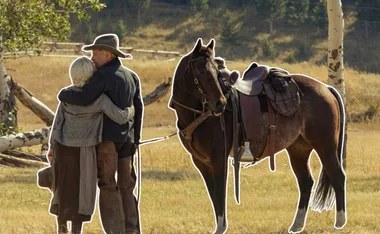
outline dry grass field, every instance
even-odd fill
[[[214,226],[214,222],[211,204],[208,198],[202,179],[192,164],[189,156],[179,143],[178,139],[174,137],[167,141],[142,146],[142,195],[140,204],[142,228],[144,233],[212,233]],[[339,231],[334,229],[334,211],[319,213],[309,211],[305,233],[380,233],[380,224],[377,217],[380,212],[380,126],[377,119],[368,123],[350,124],[348,133],[347,178],[347,204],[348,222],[345,228]],[[256,166],[241,170],[241,205],[236,205],[233,196],[233,179],[230,169],[228,185],[228,216],[229,226],[228,233],[285,233],[292,222],[298,199],[298,191],[295,178],[290,168],[287,154],[284,152],[277,155],[277,169],[275,173],[270,172],[267,160]],[[55,218],[47,213],[51,193],[36,186],[36,169],[0,168],[0,234],[27,233],[55,233]],[[73,58],[58,58],[37,57],[8,60],[6,65],[14,79],[34,94],[36,98],[47,104],[53,111],[57,105],[56,93],[63,87],[69,85],[68,68]],[[380,103],[380,75],[360,73],[346,68],[345,75],[347,84],[348,106],[350,111],[362,111],[372,104]],[[143,135],[144,139],[167,135],[175,131],[175,115],[167,106],[168,96],[159,102],[146,107],[145,111]],[[173,74],[177,61],[156,61],[138,59],[124,62],[124,64],[138,73],[142,81],[143,93],[148,93],[162,81]],[[304,73],[315,77],[323,81],[327,80],[327,69],[306,63],[289,65],[271,62],[266,63],[272,66],[278,66],[286,69],[293,73]],[[26,130],[44,127],[43,123],[28,110],[19,105],[19,126]],[[85,233],[102,233],[97,212],[91,223],[85,225]],[[317,179],[320,168],[318,158],[313,154],[311,163],[314,179]],[[228,67],[243,71],[250,61],[229,62]],[[23,150],[37,151],[38,147]]]

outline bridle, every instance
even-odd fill
[[[207,98],[207,94],[202,90],[204,90],[201,85],[198,78],[197,77],[194,68],[194,62],[195,62],[201,59],[206,59],[207,62],[212,64],[214,67],[216,71],[218,71],[217,67],[213,62],[212,58],[206,58],[202,56],[194,59],[190,59],[183,75],[184,78],[189,71],[189,67],[194,77],[193,81],[195,85],[197,90],[201,97],[202,109],[202,111],[192,108],[175,100],[173,96],[171,100],[171,101],[186,109],[191,111],[197,114],[201,114],[201,115],[205,113],[206,107],[208,103]],[[213,115],[217,116],[217,115],[213,113]],[[223,97],[223,92],[221,94]]]
[[[200,115],[200,116],[196,118],[186,127],[179,132],[188,142],[191,148],[192,136],[194,130],[202,123],[209,118],[213,116],[220,116],[222,128],[224,129],[224,118],[223,114],[217,115],[208,109],[206,112],[206,106],[208,103],[207,99],[207,95],[201,85],[196,75],[194,67],[194,62],[201,59],[205,59],[212,64],[218,72],[217,66],[213,62],[212,58],[206,58],[202,56],[194,59],[190,59],[183,75],[183,79],[190,69],[194,77],[193,81],[199,94],[201,95],[202,110],[198,110],[181,103],[176,100],[173,94],[170,106],[174,103],[177,105],[194,113]],[[222,91],[221,95],[224,96]]]

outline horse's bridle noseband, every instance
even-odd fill
[[[180,103],[176,101],[172,98],[173,102],[174,102],[181,106],[198,114],[202,114],[205,113],[206,105],[208,103],[207,99],[207,95],[203,90],[198,78],[197,77],[195,72],[193,63],[198,60],[202,59],[206,59],[206,61],[211,62],[217,72],[218,72],[217,66],[212,62],[212,58],[206,58],[202,56],[194,59],[192,59],[188,62],[188,66],[187,66],[183,76],[185,76],[189,71],[191,68],[191,71],[194,77],[193,81],[199,94],[201,95],[202,111],[196,110]]]

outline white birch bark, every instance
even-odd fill
[[[3,127],[7,127],[9,123],[8,119],[9,115],[9,113],[11,110],[9,96],[10,98],[10,91],[7,84],[6,73],[3,55],[4,50],[2,46],[2,35],[0,35],[0,123],[2,123]]]
[[[20,85],[14,80],[11,78],[9,79],[8,80],[8,85],[13,93],[22,104],[29,109],[34,113],[49,126],[52,125],[54,117],[54,112],[47,107],[47,106],[37,99],[27,90]]]
[[[328,84],[332,86],[338,90],[346,104],[345,90],[344,75],[343,52],[344,23],[342,8],[341,0],[328,0],[327,3],[328,18],[329,22],[328,31]]]
[[[49,143],[48,142],[50,131],[50,127],[46,127],[41,129],[15,134],[8,135],[0,137],[0,152],[1,152],[12,149],[26,146],[30,146]]]

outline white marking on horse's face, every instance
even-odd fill
[[[341,229],[346,225],[347,221],[346,212],[344,211],[340,211],[336,212],[336,217],[335,228],[337,229]]]

